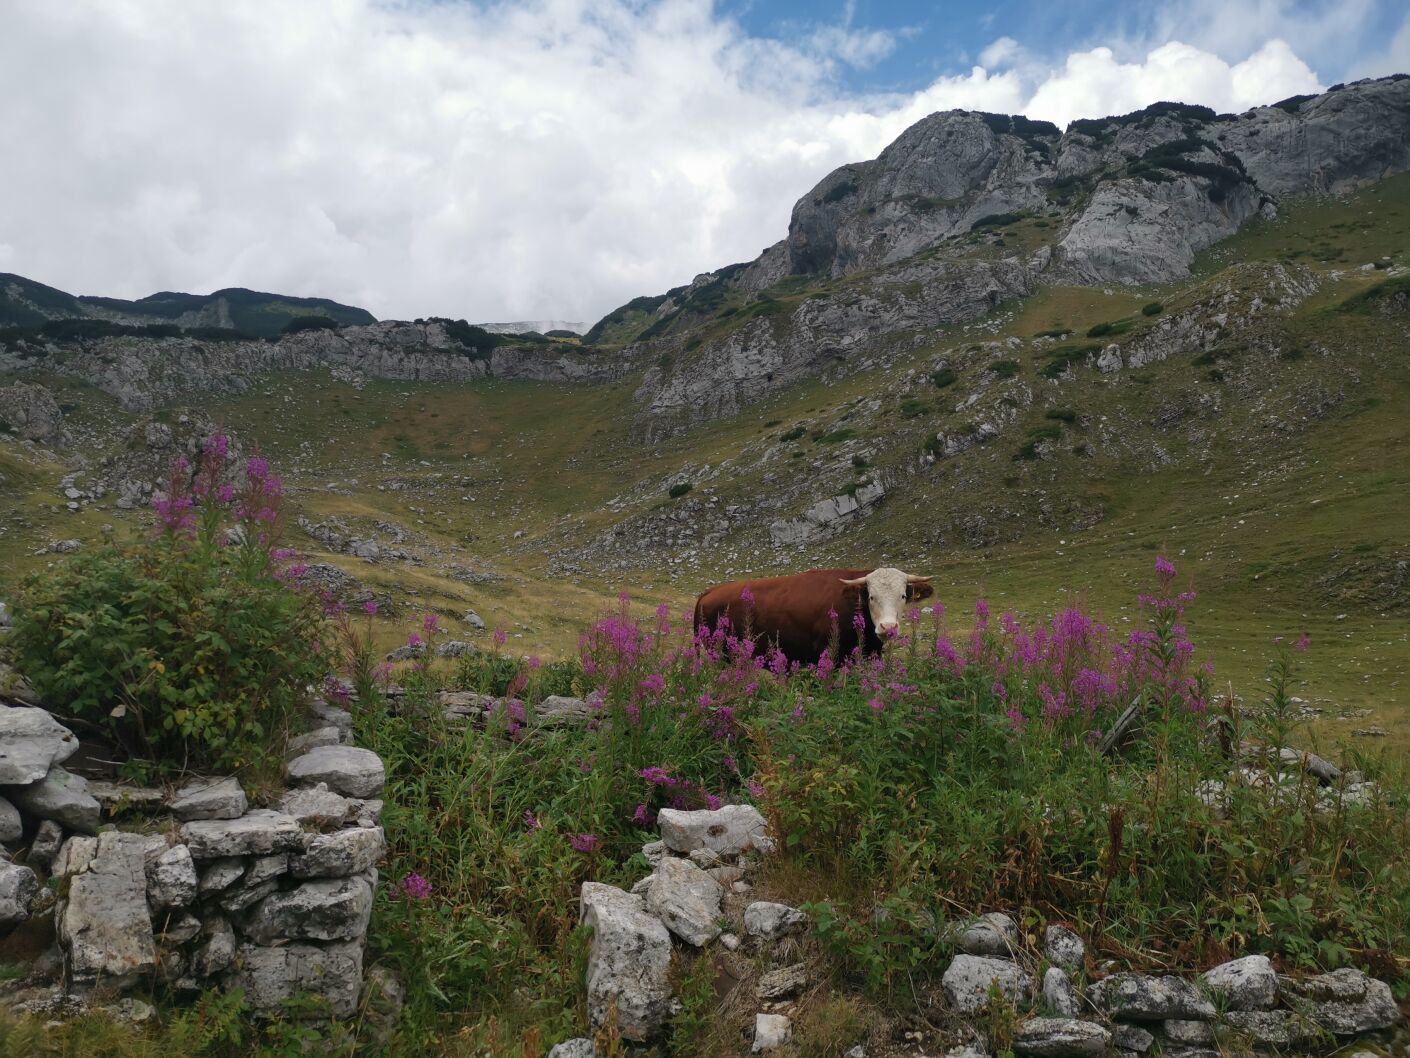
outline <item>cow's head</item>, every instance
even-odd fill
[[[845,586],[863,588],[871,620],[879,635],[884,637],[895,634],[899,627],[899,617],[903,604],[925,599],[933,595],[931,578],[911,575],[892,567],[882,567],[874,570],[864,577],[853,579],[841,579]]]

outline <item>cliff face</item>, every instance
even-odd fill
[[[1275,216],[1280,202],[1299,197],[1340,194],[1410,168],[1410,76],[1396,75],[1233,115],[1181,104],[1159,104],[1124,117],[1074,122],[1066,131],[1024,118],[954,111],[931,115],[907,130],[875,160],[840,167],[796,203],[786,238],[747,266],[698,277],[688,291],[710,291],[710,298],[666,298],[643,323],[642,341],[629,349],[652,364],[637,393],[643,432],[653,438],[726,414],[806,376],[885,363],[887,355],[931,340],[935,327],[982,317],[999,304],[1050,284],[1104,285],[1165,283],[1185,278],[1198,252],[1232,235],[1256,215]]]
[[[226,394],[246,392],[262,376],[275,371],[326,369],[345,379],[370,378],[448,382],[464,382],[487,377],[556,382],[604,382],[623,377],[636,363],[630,356],[580,353],[567,346],[498,346],[486,356],[474,354],[448,335],[444,323],[422,324],[389,321],[359,327],[298,332],[273,341],[208,341],[188,337],[150,338],[127,336],[0,348],[0,372],[37,368],[84,380],[117,399],[129,411],[149,411],[170,401],[204,393]]]

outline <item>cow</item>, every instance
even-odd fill
[[[726,616],[732,633],[743,635],[746,629],[757,646],[776,645],[791,662],[814,664],[830,649],[836,623],[838,655],[847,656],[860,644],[864,654],[880,653],[884,638],[897,633],[902,605],[932,596],[931,578],[911,575],[892,567],[864,569],[824,569],[783,576],[731,582],[709,589],[698,597],[694,611],[695,632],[716,629]],[[853,621],[858,613],[862,619],[860,637]]]

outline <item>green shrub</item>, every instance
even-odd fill
[[[1000,378],[1008,379],[1015,376],[1022,370],[1019,361],[1006,359],[993,362],[989,365],[988,370]]]
[[[913,398],[906,398],[901,401],[900,412],[902,418],[909,419],[919,417],[930,410],[930,405],[925,401]]]
[[[8,649],[41,696],[105,734],[130,754],[135,769],[149,762],[160,770],[191,767],[230,768],[278,756],[307,686],[322,679],[327,667],[317,648],[325,626],[317,597],[294,587],[300,567],[285,565],[291,554],[275,549],[282,523],[279,487],[262,459],[251,458],[238,495],[224,483],[224,437],[209,438],[202,467],[193,484],[184,466],[175,467],[165,496],[156,503],[162,532],[125,547],[105,546],[73,557],[26,582]]]
[[[951,367],[945,367],[939,369],[932,373],[931,378],[934,385],[938,388],[946,388],[955,383],[958,377],[956,372]]]
[[[854,454],[851,458],[851,465],[857,470],[863,470],[868,468],[869,464],[868,460],[862,454]]]
[[[1155,301],[1144,305],[1141,310],[1142,316],[1151,317],[1161,314],[1164,310],[1164,306],[1161,302]]]
[[[806,432],[804,426],[799,425],[791,428],[780,435],[779,440],[786,443],[794,441],[803,437]]]
[[[1046,329],[1038,332],[1033,336],[1036,338],[1049,338],[1062,339],[1067,337],[1072,334],[1071,328],[1058,327]]]
[[[1076,411],[1070,408],[1060,407],[1050,408],[1045,411],[1045,418],[1052,420],[1068,423],[1072,423],[1076,422],[1078,415]]]
[[[815,436],[814,441],[819,444],[832,444],[839,443],[853,439],[857,436],[856,431],[851,428],[840,428],[836,430]]]
[[[693,487],[692,483],[688,481],[683,481],[672,484],[669,488],[668,493],[669,497],[673,499],[682,497],[691,491]]]

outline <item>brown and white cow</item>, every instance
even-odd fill
[[[731,631],[741,635],[745,627],[760,647],[776,644],[790,661],[814,663],[830,648],[835,612],[840,655],[849,654],[860,642],[853,615],[862,614],[861,646],[864,653],[879,653],[883,638],[897,632],[904,605],[932,596],[931,578],[911,575],[890,566],[870,569],[837,569],[813,570],[793,575],[737,581],[714,587],[699,596],[694,609],[694,629],[715,629],[727,615]]]

